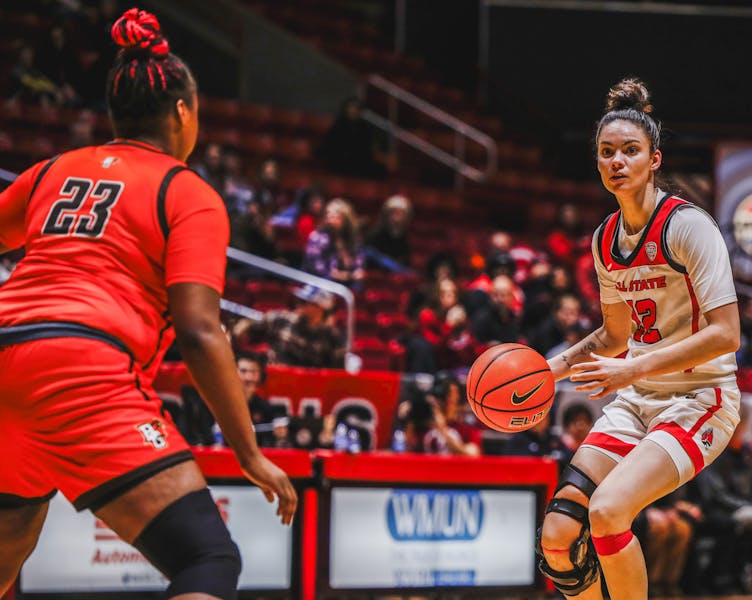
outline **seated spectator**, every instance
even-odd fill
[[[565,294],[556,299],[554,306],[554,313],[530,330],[526,336],[530,346],[545,356],[553,347],[564,342],[567,331],[582,320],[580,300],[576,296],[569,294]]]
[[[366,249],[370,263],[375,267],[390,271],[400,272],[406,270],[410,267],[410,250],[408,229],[412,215],[412,206],[408,198],[402,195],[396,195],[389,198],[382,207],[377,224],[368,236],[366,242]]]
[[[336,422],[335,416],[331,414],[322,417],[316,414],[313,406],[307,405],[304,409],[303,415],[296,417],[291,420],[290,427],[291,436],[293,440],[294,447],[299,449],[312,450],[318,448],[329,448],[333,447]]]
[[[0,284],[4,283],[10,276],[12,272],[16,265],[5,259],[1,259],[0,262]]]
[[[300,243],[301,250],[304,249],[311,233],[319,227],[321,220],[323,216],[326,203],[326,199],[320,188],[313,187],[305,190],[301,193],[298,200],[299,204],[299,209],[297,219],[295,226],[297,238]]]
[[[745,297],[740,297],[739,300],[741,337],[740,347],[736,354],[738,363],[740,367],[748,367],[752,366],[752,299]]]
[[[279,255],[276,244],[274,230],[271,224],[254,201],[247,205],[245,213],[235,215],[230,221],[231,227],[230,246],[268,259],[273,260]]]
[[[276,213],[282,208],[287,207],[289,203],[288,199],[282,187],[279,163],[274,159],[266,159],[261,164],[258,175],[256,183],[255,181],[252,201],[257,205],[266,218],[269,218]]]
[[[514,273],[514,282],[521,286],[527,278],[529,266],[535,260],[541,257],[542,253],[534,249],[529,245],[523,242],[513,240],[512,236],[508,232],[501,230],[497,230],[490,235],[489,239],[487,256],[492,256],[498,253],[507,254],[512,257],[516,265],[516,269]]]
[[[257,393],[258,386],[264,382],[266,376],[265,371],[265,360],[258,354],[247,352],[238,352],[236,356],[236,363],[253,424],[257,426],[262,425],[266,427],[257,427],[257,438],[260,446],[268,446],[272,444],[271,424],[274,417],[274,409],[268,401]]]
[[[277,448],[294,448],[290,434],[289,425],[290,422],[288,417],[284,416],[274,417],[272,421],[272,436],[271,443],[266,447]]]
[[[17,62],[10,74],[9,93],[9,99],[32,103],[48,104],[64,104],[65,97],[62,90],[48,77],[35,66],[35,52],[33,46],[25,45],[19,48]]]
[[[383,178],[387,172],[377,148],[377,136],[374,127],[362,118],[362,104],[357,98],[350,98],[344,102],[340,111],[316,152],[317,157],[323,161],[327,169],[337,174],[344,175],[378,178]]]
[[[685,491],[683,487],[653,503],[640,512],[633,522],[632,529],[644,550],[648,575],[648,579],[651,595],[672,597],[682,595],[679,585],[691,547],[696,521],[701,518],[701,512],[697,506],[684,500]]]
[[[53,24],[49,31],[49,36],[42,45],[38,54],[37,65],[40,71],[52,81],[59,89],[61,103],[67,105],[77,105],[80,101],[76,88],[76,83],[80,77],[80,67],[76,53],[68,43],[65,31],[61,24]]]
[[[418,319],[418,331],[407,340],[407,371],[412,372],[423,372],[432,373],[439,369],[448,369],[466,366],[471,363],[477,349],[475,340],[472,335],[465,310],[459,301],[459,295],[456,282],[445,278],[437,284],[426,306],[420,311]]]
[[[467,296],[465,305],[471,317],[480,309],[489,305],[493,286],[492,282],[500,275],[504,275],[513,281],[516,270],[516,264],[510,254],[497,252],[487,257],[485,261],[484,272],[466,286]],[[524,293],[515,283],[512,292],[512,308],[517,315],[521,314],[524,301]]]
[[[230,217],[246,213],[253,198],[253,191],[249,182],[243,174],[243,163],[240,154],[236,148],[228,147],[224,151],[222,157],[222,163],[220,168],[222,185],[222,196]]]
[[[82,29],[76,38],[85,44],[80,53],[82,69],[78,90],[87,105],[93,108],[104,108],[102,99],[101,82],[105,81],[110,67],[115,59],[116,47],[112,42],[111,33],[111,28],[121,11],[116,0],[101,0],[82,3],[82,13],[85,18],[85,22],[81,23]]]
[[[580,446],[590,431],[594,422],[593,413],[586,404],[575,402],[566,407],[562,416],[562,432],[560,437],[561,441],[564,445],[573,455]]]
[[[493,344],[515,342],[519,341],[521,320],[518,313],[515,309],[516,303],[514,294],[517,287],[513,280],[506,275],[499,275],[493,280],[489,301],[486,305],[478,309],[471,318],[472,324],[472,332],[478,342],[485,344]]]
[[[80,148],[93,145],[95,144],[94,133],[94,126],[96,117],[92,111],[85,110],[80,112],[78,116],[71,123],[69,127],[69,134],[68,149]]]
[[[552,266],[546,257],[540,256],[535,258],[528,268],[528,275],[522,287],[524,294],[523,319],[523,330],[527,330],[539,324],[549,316],[554,309],[555,295],[552,284]]]
[[[544,356],[548,359],[552,358],[579,342],[589,334],[590,330],[582,325],[580,322],[574,324],[565,328],[563,341],[549,349]],[[576,384],[566,379],[557,382],[557,389],[569,389],[574,388]]]
[[[193,165],[193,170],[217,192],[221,196],[224,190],[223,185],[224,180],[223,175],[223,149],[218,143],[208,143],[204,150],[202,161]]]
[[[351,206],[347,201],[338,198],[330,201],[326,206],[323,224],[308,237],[302,269],[311,273],[350,286],[356,285],[365,278],[364,257],[360,243],[357,221]]]
[[[335,415],[330,413],[326,415],[322,418],[322,426],[318,436],[318,448],[326,448],[331,449],[334,445],[335,429],[337,424]]]
[[[423,443],[428,432],[434,425],[433,404],[428,400],[426,392],[418,385],[417,378],[405,380],[402,389],[402,396],[397,407],[393,425],[392,449],[396,452],[422,453],[424,449]]]
[[[446,454],[472,456],[480,456],[481,430],[464,422],[460,417],[460,404],[465,396],[464,390],[459,381],[454,375],[448,372],[442,372],[437,374],[431,391],[429,395],[429,402],[432,406],[433,422],[431,429],[425,434],[423,446],[426,453],[437,454]]]
[[[406,313],[410,319],[417,319],[420,311],[427,303],[429,298],[434,291],[439,282],[445,279],[456,280],[459,273],[459,269],[455,257],[450,254],[441,252],[431,256],[426,265],[426,282],[418,288],[410,291]]]
[[[561,438],[552,431],[550,413],[547,413],[544,418],[529,429],[515,433],[509,438],[504,448],[504,454],[511,456],[531,456],[552,458],[557,461],[560,471],[569,463],[574,454],[563,442]]]
[[[216,422],[212,414],[201,397],[197,389],[192,385],[183,385],[180,390],[185,416],[186,430],[185,437],[187,442],[192,446],[211,447],[215,444],[213,429]]]
[[[577,254],[574,262],[573,273],[574,280],[578,294],[584,300],[584,309],[590,318],[600,317],[601,312],[600,297],[600,292],[595,264],[590,242],[586,239],[579,245]]]
[[[233,329],[233,338],[249,335],[269,345],[268,358],[269,364],[280,364],[292,366],[323,368],[344,368],[345,345],[343,336],[331,323],[329,318],[335,306],[334,299],[331,294],[314,286],[308,285],[295,290],[294,295],[301,301],[294,311],[270,311],[265,313],[262,321],[254,323],[247,319],[240,319]]]
[[[555,227],[548,236],[546,242],[547,248],[554,260],[559,263],[569,265],[573,264],[579,239],[583,236],[584,230],[578,207],[570,203],[565,203],[560,206]]]

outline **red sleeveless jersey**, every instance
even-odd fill
[[[26,253],[7,282],[0,287],[0,328],[33,323],[58,322],[77,323],[112,335],[126,346],[149,381],[173,337],[167,304],[167,286],[187,282],[207,285],[221,293],[223,289],[229,230],[227,213],[220,196],[185,164],[149,145],[138,142],[118,140],[107,144],[79,149],[38,164],[21,174],[0,196],[0,243],[10,249],[25,246]]]

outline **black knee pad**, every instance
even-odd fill
[[[172,582],[167,590],[167,597],[190,593],[204,593],[226,600],[235,600],[237,596],[237,583],[241,568],[241,562],[238,549],[232,539],[207,488],[184,496],[167,507],[154,518],[134,541],[133,545]]]
[[[569,558],[574,567],[568,571],[556,571],[547,562],[541,544],[542,528],[538,529],[536,544],[536,552],[539,558],[538,566],[540,571],[552,580],[555,587],[563,594],[569,596],[577,595],[590,587],[597,580],[600,570],[597,554],[592,543],[589,527],[588,509],[583,505],[568,499],[555,497],[549,503],[546,509],[546,513],[555,512],[566,515],[581,525],[580,532],[571,545],[569,551]],[[573,485],[582,491],[589,498],[595,490],[596,484],[584,473],[569,464],[562,473],[557,490],[561,489],[566,485]]]

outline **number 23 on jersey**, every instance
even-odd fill
[[[97,238],[102,236],[104,232],[111,215],[111,209],[117,202],[125,185],[120,181],[99,180],[95,182],[84,178],[68,177],[64,183],[59,193],[61,197],[52,204],[41,232],[46,235],[69,236],[77,236]],[[92,202],[86,202],[90,198]]]

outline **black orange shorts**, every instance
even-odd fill
[[[56,337],[0,346],[0,507],[15,507],[46,501],[59,490],[79,509],[95,509],[159,471],[192,458],[189,447],[174,425],[155,392],[138,381],[138,370],[127,353],[105,342],[83,337]]]

